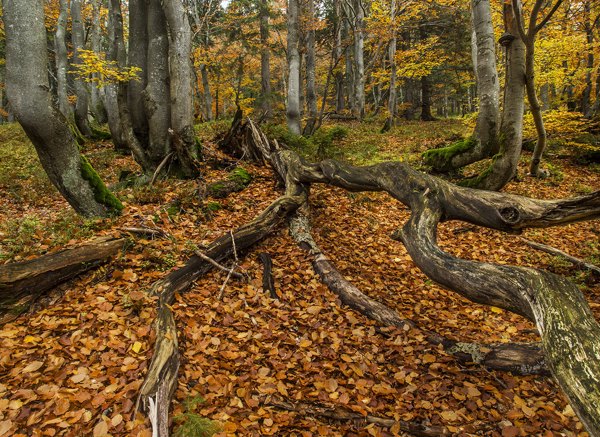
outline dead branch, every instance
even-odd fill
[[[337,421],[349,421],[361,424],[374,424],[389,428],[397,427],[399,431],[407,432],[415,436],[424,437],[436,437],[451,434],[445,427],[404,421],[397,421],[393,419],[380,417],[369,415],[364,416],[340,406],[328,406],[313,402],[294,401],[281,399],[270,397],[264,403],[264,405],[298,413],[305,416],[317,417],[321,417]]]
[[[46,292],[59,285],[93,268],[97,267],[122,250],[125,244],[125,239],[102,238],[87,243],[79,247],[41,256],[31,260],[7,264],[0,266],[0,325],[13,320],[26,311]]]
[[[570,255],[565,252],[547,245],[522,238],[523,241],[529,246],[537,250],[553,255],[560,257],[570,262],[576,266],[583,269],[588,270],[600,275],[600,267],[594,265],[583,260]]]

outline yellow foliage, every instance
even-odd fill
[[[142,70],[138,67],[132,67],[120,68],[115,61],[107,61],[104,55],[96,53],[90,50],[79,50],[79,56],[82,63],[73,65],[74,72],[72,73],[82,78],[86,81],[95,83],[99,86],[104,86],[113,83],[126,82],[132,80],[139,80],[139,74]]]

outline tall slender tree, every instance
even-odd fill
[[[287,28],[288,32],[287,39],[288,77],[287,102],[286,111],[288,129],[295,134],[300,135],[301,131],[300,118],[300,65],[299,42],[299,7],[298,0],[288,0],[287,9]]]

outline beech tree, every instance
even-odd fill
[[[46,30],[44,24],[44,15],[43,2],[39,0],[3,0],[3,16],[6,32],[6,84],[8,99],[18,121],[33,144],[43,167],[52,183],[75,210],[85,216],[106,216],[119,213],[122,208],[121,203],[105,186],[86,158],[80,155],[76,141],[65,117],[55,106],[49,91]]]

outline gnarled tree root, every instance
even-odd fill
[[[385,191],[412,210],[410,221],[393,237],[403,242],[416,265],[431,279],[477,303],[496,306],[523,316],[535,322],[541,337],[547,364],[552,374],[568,398],[572,407],[591,435],[600,437],[600,329],[584,297],[575,285],[563,278],[541,270],[469,261],[454,257],[442,251],[436,243],[437,227],[442,220],[456,219],[478,225],[509,232],[518,232],[524,228],[552,226],[600,217],[600,191],[571,199],[544,201],[509,194],[477,190],[454,185],[442,180],[416,171],[403,163],[389,162],[366,167],[353,167],[330,160],[315,164],[304,163],[294,152],[278,150],[277,144],[270,145],[252,122],[248,120],[247,125],[252,136],[262,138],[257,146],[265,160],[271,162],[281,179],[287,180],[286,189],[300,191],[312,183],[325,183],[354,191]]]

